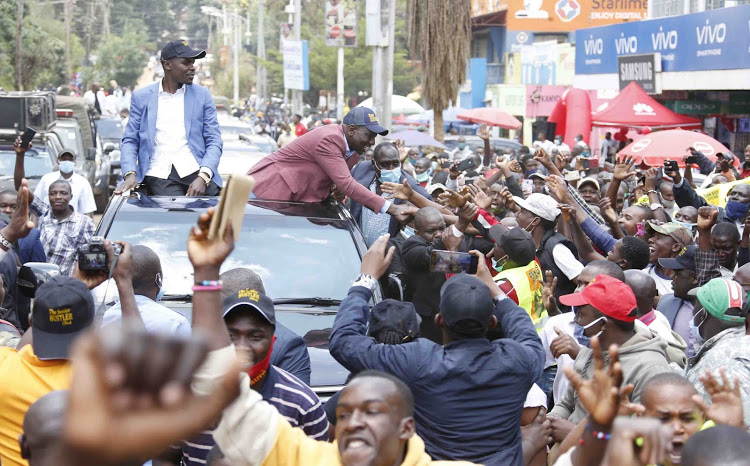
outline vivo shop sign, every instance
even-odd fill
[[[665,72],[750,68],[750,5],[717,9],[700,13],[586,29],[576,30],[576,74],[609,74],[618,72],[618,57],[625,55],[659,53],[661,57],[661,70]]]

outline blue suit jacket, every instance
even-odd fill
[[[216,109],[208,89],[197,84],[185,85],[184,112],[184,121],[189,148],[200,166],[209,168],[213,173],[213,180],[217,185],[222,186],[221,178],[218,174],[218,167],[223,145],[216,115]],[[149,168],[155,145],[159,84],[158,82],[132,93],[129,119],[122,142],[121,153],[121,168],[123,174],[135,170],[138,183],[142,181]]]
[[[359,183],[369,189],[369,188],[375,177],[375,170],[370,161],[363,161],[354,166],[351,172],[354,179]],[[414,190],[427,199],[432,200],[431,196],[427,192],[414,178],[407,174],[402,170],[399,182],[404,183],[402,182],[406,179]],[[350,212],[361,229],[361,217],[362,205],[351,199]],[[391,217],[389,225],[389,233],[392,238],[401,230],[399,224],[395,217]],[[403,204],[404,201],[397,199],[393,201],[396,204]]]

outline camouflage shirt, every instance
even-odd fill
[[[741,327],[727,329],[708,340],[701,346],[696,355],[688,359],[685,371],[685,375],[704,400],[710,403],[711,399],[700,380],[701,376],[708,370],[717,378],[721,377],[719,369],[723,368],[728,378],[733,381],[735,377],[739,379],[743,404],[744,419],[745,425],[750,425],[750,336],[745,335],[745,328]]]

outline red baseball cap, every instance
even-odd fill
[[[634,322],[637,317],[637,303],[632,289],[626,284],[612,277],[600,274],[585,287],[581,292],[560,296],[560,303],[569,306],[591,305],[605,315],[617,320],[625,322]]]

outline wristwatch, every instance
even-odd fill
[[[653,212],[654,211],[662,207],[663,206],[659,203],[654,203],[650,204],[650,208]]]
[[[498,295],[493,298],[492,297],[493,305],[495,305],[495,306],[506,299],[508,299],[507,295],[504,293],[500,293],[502,294]]]
[[[7,250],[11,250],[13,247],[12,243],[10,243],[1,233],[0,236],[0,245],[6,249]]]
[[[209,184],[211,180],[209,176],[204,172],[199,172],[198,177],[200,177],[206,184],[207,185]]]
[[[360,286],[370,289],[371,292],[374,292],[376,287],[378,283],[374,277],[364,274],[360,274],[353,283],[351,287]]]

